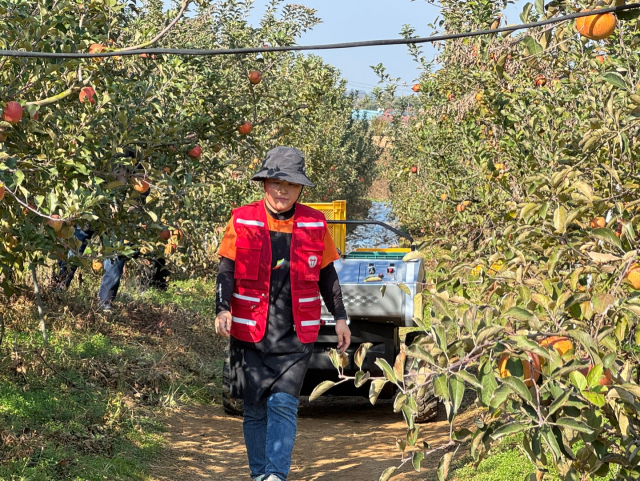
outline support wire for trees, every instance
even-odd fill
[[[85,52],[72,53],[54,52],[42,52],[7,50],[0,50],[0,56],[48,58],[92,58],[147,54],[148,55],[155,55],[206,56],[251,54],[296,51],[323,50],[395,45],[411,45],[429,43],[454,39],[472,37],[516,31],[565,22],[576,18],[601,14],[626,11],[640,8],[640,3],[631,4],[579,12],[563,16],[525,24],[511,25],[499,28],[441,35],[403,39],[391,39],[302,46],[260,47],[252,48],[218,49],[209,50],[203,49],[166,49],[162,48],[136,49],[127,48],[110,52],[91,53]]]

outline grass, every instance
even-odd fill
[[[135,282],[126,280],[113,313],[106,316],[96,312],[94,299],[99,279],[91,274],[80,288],[74,283],[69,293],[44,291],[50,338],[49,344],[44,351],[33,300],[27,295],[13,299],[3,314],[7,332],[0,349],[0,481],[21,481],[150,480],[149,466],[165,446],[163,425],[158,421],[167,408],[186,403],[219,404],[221,399],[222,341],[215,336],[213,328],[215,289],[213,282],[190,280],[172,282],[167,292],[135,290]],[[454,461],[450,478],[454,480],[511,481],[522,479],[534,469],[518,446],[521,439],[515,435],[497,444],[476,468],[468,455]],[[545,480],[560,479],[552,473]],[[425,305],[426,319],[431,306]]]
[[[35,306],[29,294],[13,298],[4,312],[6,335],[0,347],[0,481],[77,480],[149,480],[148,463],[158,456],[164,444],[162,424],[158,420],[165,409],[180,403],[219,403],[221,398],[220,380],[223,342],[214,335],[213,322],[215,296],[213,284],[200,281],[173,282],[168,292],[136,291],[133,282],[127,282],[112,313],[105,315],[96,312],[95,294],[99,279],[91,275],[79,288],[75,282],[69,292],[44,291],[49,337],[49,342],[45,349],[39,332]]]
[[[467,455],[453,463],[450,477],[450,481],[469,481],[473,480],[492,481],[509,481],[522,480],[536,470],[520,447],[522,440],[522,434],[508,437],[493,447],[485,459],[476,467],[471,456]],[[549,473],[545,474],[544,481],[558,481],[562,479],[554,469],[550,469]],[[597,481],[611,481],[615,479],[615,473],[608,476],[591,478]]]

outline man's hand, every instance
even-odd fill
[[[216,333],[221,336],[226,338],[230,337],[230,331],[232,323],[232,314],[228,311],[222,311],[216,316],[215,323]]]
[[[337,349],[342,352],[346,351],[350,344],[351,338],[351,333],[349,328],[345,319],[340,319],[336,321],[335,329],[338,339],[338,344]]]

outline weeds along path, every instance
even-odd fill
[[[327,398],[302,403],[290,477],[290,481],[335,480],[364,481],[377,480],[383,469],[399,462],[399,452],[395,447],[395,439],[406,436],[406,427],[401,415],[393,413],[391,401],[386,401],[373,406],[364,398]],[[242,418],[226,415],[220,406],[187,406],[166,419],[168,447],[151,468],[153,481],[249,480],[248,467],[242,432]],[[445,413],[441,412],[436,422],[422,425],[420,437],[434,446],[448,442],[449,428]],[[422,473],[417,473],[408,466],[392,480],[436,480],[437,456],[423,462]],[[461,416],[467,426],[473,422],[473,411],[468,411]]]

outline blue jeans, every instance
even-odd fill
[[[280,480],[286,480],[290,469],[292,452],[295,440],[297,427],[298,399],[288,393],[273,393],[265,400],[255,404],[244,403],[244,412],[243,429],[250,469],[252,477],[276,475]]]
[[[119,256],[117,258],[105,260],[103,264],[104,272],[98,294],[99,300],[101,306],[109,306],[116,296],[119,288],[125,264],[128,259],[127,257]],[[167,278],[170,272],[166,269],[166,262],[164,258],[152,258],[153,276],[151,280],[150,286],[162,290],[166,290],[168,286]],[[58,261],[59,271],[54,277],[57,284],[61,287],[68,289],[72,281],[78,266],[74,265],[70,265],[65,261]],[[92,231],[87,232],[76,227],[74,235],[81,243],[77,253],[81,254],[85,252],[88,243],[94,232]],[[68,256],[70,258],[76,254],[70,250]],[[134,257],[140,254],[136,253]]]
[[[110,307],[111,302],[115,299],[119,288],[125,265],[127,258],[119,256],[117,258],[111,259],[106,259],[103,263],[104,272],[98,292],[99,302],[101,306]]]

